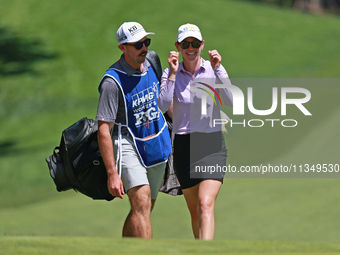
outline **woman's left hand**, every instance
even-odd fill
[[[210,58],[210,62],[213,69],[214,69],[220,66],[221,62],[221,58],[222,59],[220,54],[219,54],[217,50],[211,50],[213,51],[208,51]]]

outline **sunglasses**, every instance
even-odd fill
[[[186,41],[182,41],[180,44],[180,45],[182,49],[186,49],[189,48],[190,44],[191,44],[193,48],[197,48],[196,49],[200,47],[202,42],[198,40],[197,40],[190,42]]]
[[[125,44],[127,43],[123,44],[129,46],[133,46],[138,50],[139,50],[143,47],[143,43],[147,48],[151,43],[151,38],[150,40],[149,38],[141,42],[138,42],[134,44]]]

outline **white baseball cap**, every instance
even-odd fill
[[[202,36],[200,30],[196,25],[187,23],[179,27],[177,35],[177,42],[181,42],[185,39],[189,37],[193,37],[201,41],[202,41]]]
[[[131,43],[139,41],[141,39],[147,35],[153,34],[155,33],[150,32],[146,32],[142,25],[136,22],[126,22],[121,25],[117,31],[116,36],[116,38],[118,42],[118,44]]]

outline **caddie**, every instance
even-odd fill
[[[158,108],[159,82],[155,72],[146,57],[151,40],[146,36],[155,34],[146,32],[142,25],[136,22],[125,22],[118,29],[116,35],[118,47],[123,53],[118,61],[113,64],[105,73],[99,85],[100,96],[96,118],[98,122],[98,140],[100,151],[106,167],[108,176],[108,190],[113,196],[122,198],[126,191],[130,202],[131,208],[123,227],[123,237],[129,237],[152,238],[152,230],[150,216],[162,182],[167,159],[171,152],[171,143],[168,128],[162,113]]]

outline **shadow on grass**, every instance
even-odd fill
[[[21,37],[18,34],[7,28],[0,27],[0,75],[2,76],[17,75],[25,73],[29,73],[38,74],[38,72],[34,69],[32,64],[38,61],[46,60],[50,60],[58,57],[58,54],[46,52],[43,48],[43,44],[40,40],[36,39],[29,39]]]
[[[6,141],[0,141],[0,158],[3,157],[11,155],[13,155],[21,153],[21,151],[14,146],[17,144],[14,140],[8,140]]]
[[[32,146],[24,148],[18,148],[18,142],[12,139],[7,139],[9,140],[4,140],[0,141],[0,158],[2,158],[21,155],[24,154],[33,154],[43,149],[41,146]],[[51,152],[52,154],[52,149]]]

